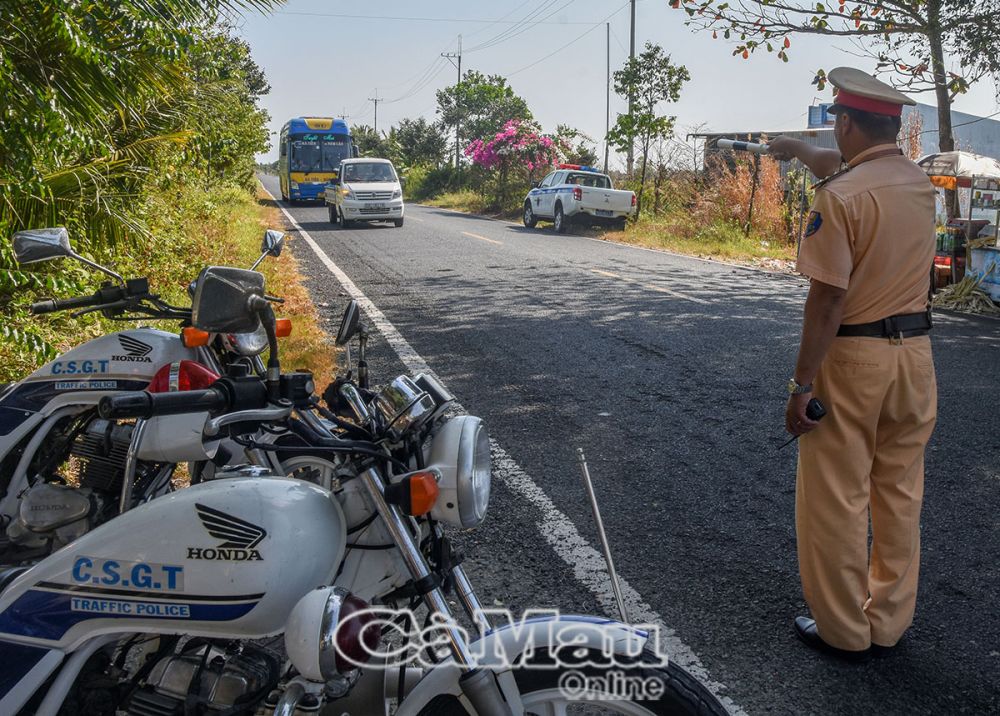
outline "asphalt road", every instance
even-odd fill
[[[323,250],[376,305],[473,414],[484,417],[492,435],[591,544],[597,545],[574,451],[585,448],[620,573],[697,657],[720,692],[747,714],[1000,713],[1000,402],[1000,321],[952,315],[939,315],[933,338],[940,397],[939,424],[929,447],[922,531],[923,555],[917,621],[893,657],[855,667],[811,653],[793,637],[792,618],[806,612],[797,575],[794,530],[795,447],[776,451],[783,438],[784,387],[794,362],[806,285],[803,280],[472,217],[426,207],[408,206],[405,226],[371,225],[345,231],[329,225],[324,207],[298,206],[287,209]],[[481,529],[459,536],[484,602],[520,609],[543,606],[590,613],[607,611],[608,604],[562,556],[568,552],[544,532],[547,517],[501,473],[496,476],[489,517]],[[301,239],[291,247],[304,266],[309,288],[333,332],[347,299],[340,284]],[[386,381],[405,369],[388,345],[377,336],[372,345],[373,376]],[[277,195],[276,181],[264,182]]]

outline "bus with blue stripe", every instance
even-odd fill
[[[293,201],[319,201],[328,182],[336,177],[341,160],[358,155],[357,150],[353,143],[347,123],[343,120],[326,117],[297,117],[287,121],[280,132],[278,169],[282,199]]]

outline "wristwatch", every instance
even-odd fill
[[[804,385],[799,384],[793,377],[788,381],[787,387],[788,393],[792,395],[797,395],[812,392],[813,388],[812,384]]]

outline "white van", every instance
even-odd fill
[[[329,209],[329,219],[331,223],[338,223],[343,228],[348,228],[357,221],[392,221],[397,228],[404,225],[404,206],[401,183],[392,163],[388,159],[372,158],[352,158],[341,161],[338,175],[325,189],[325,201]]]

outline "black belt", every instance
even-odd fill
[[[863,324],[843,324],[838,328],[837,336],[856,337],[872,337],[901,338],[926,335],[930,332],[932,324],[929,312],[892,316],[881,320]]]

